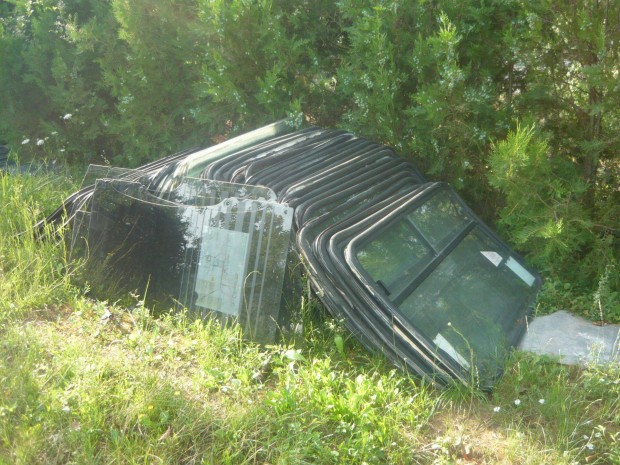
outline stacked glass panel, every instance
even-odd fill
[[[203,316],[215,314],[241,323],[248,337],[263,341],[273,340],[275,333],[290,231],[295,233],[295,249],[316,292],[327,308],[371,350],[380,350],[397,365],[442,386],[456,380],[483,387],[491,386],[500,372],[505,357],[521,338],[541,280],[498,236],[489,229],[447,184],[427,182],[414,166],[388,148],[346,132],[312,127],[292,132],[286,126],[271,126],[211,148],[169,157],[168,161],[129,172],[98,173],[94,185],[81,191],[80,200],[64,206],[89,228],[75,226],[74,242],[83,236],[93,262],[121,284],[156,290],[157,298],[167,305],[171,300]]]

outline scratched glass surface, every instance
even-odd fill
[[[201,317],[216,315],[224,322],[234,319],[240,323],[247,338],[261,342],[273,342],[278,318],[282,286],[291,231],[292,209],[284,205],[258,200],[229,197],[214,205],[203,206],[185,205],[155,196],[143,184],[121,180],[102,179],[96,182],[92,200],[87,242],[89,247],[88,263],[90,278],[106,285],[107,291],[134,292],[146,296],[148,303],[158,308],[185,307]]]

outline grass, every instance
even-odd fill
[[[570,368],[540,357],[517,352],[507,363],[504,375],[491,395],[458,386],[440,392],[395,369],[379,355],[367,353],[335,320],[314,316],[318,303],[306,296],[302,307],[303,331],[285,344],[265,348],[243,341],[237,328],[222,328],[211,321],[192,321],[181,313],[155,317],[138,301],[128,307],[90,299],[71,276],[62,243],[34,241],[28,233],[17,240],[14,236],[53,209],[74,186],[62,178],[45,174],[0,176],[0,341],[0,464],[338,464],[451,464],[455,463],[526,464],[620,463],[620,368]]]

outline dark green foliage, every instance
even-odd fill
[[[200,96],[208,96],[211,100],[210,104],[196,109],[196,118],[203,124],[212,125],[219,121],[218,134],[264,124],[287,116],[298,124],[302,122],[302,109],[308,118],[325,124],[336,123],[339,112],[334,89],[336,68],[344,49],[341,44],[342,34],[335,5],[329,1],[297,2],[262,0],[251,2],[238,0],[231,2],[199,1],[200,25],[207,33],[204,39],[201,78],[195,87]]]
[[[0,94],[3,103],[0,107],[0,131],[15,144],[27,138],[31,140],[30,148],[38,141],[43,141],[29,152],[34,157],[60,157],[72,160],[90,159],[116,148],[107,136],[106,119],[114,112],[108,90],[103,82],[99,60],[104,50],[93,45],[82,31],[87,30],[101,42],[103,34],[114,35],[109,9],[106,3],[96,1],[70,1],[61,3],[53,1],[32,2],[14,2],[10,13],[2,19],[4,34],[0,40],[0,59],[1,63]]]
[[[0,138],[19,148],[22,156],[66,159],[71,162],[108,161],[128,167],[194,145],[206,145],[280,118],[346,128],[391,146],[412,159],[432,179],[448,181],[461,192],[487,221],[496,221],[503,233],[549,278],[547,297],[560,293],[591,316],[603,315],[618,322],[617,298],[619,290],[620,180],[620,92],[619,81],[620,3],[612,1],[506,0],[389,0],[295,1],[273,0],[172,0],[168,2],[103,0],[38,1],[13,0],[0,5]]]
[[[198,29],[198,9],[194,1],[184,0],[169,2],[154,2],[146,0],[131,1],[111,1],[114,16],[118,24],[118,35],[116,42],[123,52],[102,56],[102,63],[106,82],[115,100],[117,117],[110,121],[111,132],[118,140],[123,151],[115,155],[115,164],[128,164],[134,166],[196,144],[204,144],[208,138],[199,134],[199,129],[192,117],[192,112],[198,104],[192,88],[200,76],[200,46],[204,36]]]
[[[518,93],[513,97],[514,113],[524,121],[535,121],[537,129],[518,128],[495,147],[490,158],[490,181],[504,193],[506,205],[500,214],[500,221],[506,233],[530,255],[531,259],[554,279],[566,283],[575,301],[578,296],[605,288],[604,295],[617,297],[620,281],[618,270],[620,219],[620,141],[618,134],[620,119],[619,65],[617,44],[620,39],[620,5],[616,2],[567,2],[547,1],[524,6],[513,26],[519,39],[513,39],[511,49],[514,53],[514,69],[519,75]],[[590,316],[617,321],[617,299],[594,297],[584,309]]]
[[[476,203],[481,204],[484,198],[492,203],[481,208],[484,215],[492,215],[494,197],[483,179],[490,141],[505,134],[510,122],[504,77],[508,72],[508,65],[505,61],[502,34],[515,9],[511,2],[494,2],[484,5],[473,2],[443,2],[439,5],[425,2],[391,1],[375,7],[375,2],[351,2],[345,6],[351,23],[348,29],[351,45],[347,64],[341,68],[342,91],[351,99],[351,106],[344,118],[351,128],[395,147],[404,154],[410,154],[419,166],[433,178],[449,181]]]

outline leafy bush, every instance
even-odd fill
[[[328,126],[340,126],[393,147],[410,158],[433,180],[448,181],[458,189],[486,221],[495,221],[522,252],[554,281],[569,285],[572,295],[590,300],[605,276],[610,295],[618,290],[620,211],[620,112],[619,72],[620,2],[457,1],[355,0],[302,2],[278,0],[235,1],[179,0],[158,4],[147,1],[17,0],[0,4],[0,136],[29,157],[68,160],[75,163],[95,161],[131,166],[195,145],[207,145],[280,118]]]

